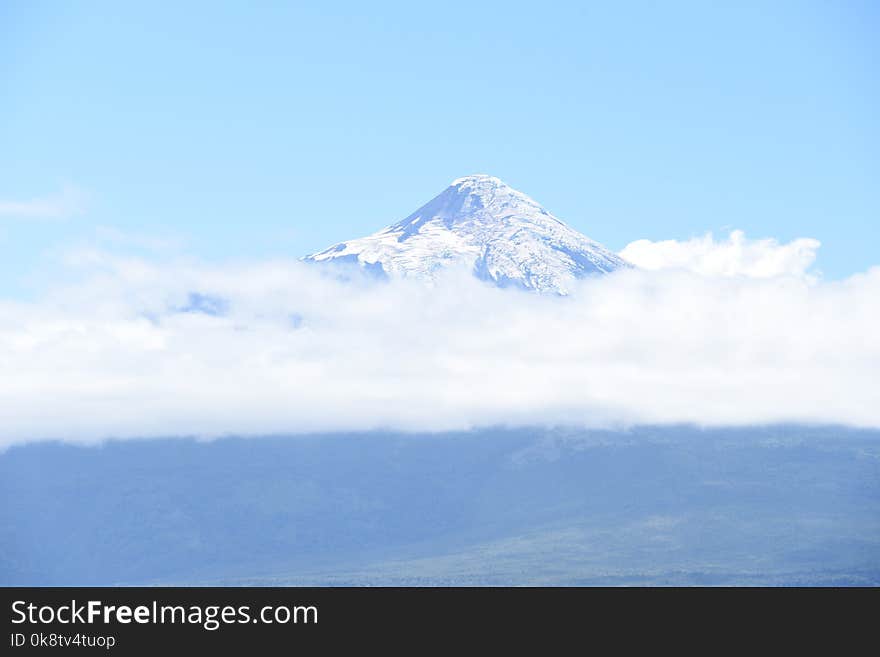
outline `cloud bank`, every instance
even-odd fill
[[[641,268],[654,271],[664,269],[679,269],[712,276],[745,276],[753,278],[770,278],[782,275],[804,276],[815,260],[820,241],[804,237],[785,244],[780,244],[774,239],[748,240],[742,230],[731,231],[727,239],[717,240],[710,234],[685,241],[668,240],[662,241],[638,240],[627,245],[618,255]]]
[[[211,266],[190,262],[123,257],[101,252],[82,252],[70,261],[69,277],[33,302],[0,301],[0,445],[46,438],[90,442],[112,437],[250,435],[383,428],[406,430],[451,430],[487,425],[569,424],[595,426],[690,422],[705,425],[801,422],[880,427],[880,302],[880,267],[838,282],[824,282],[807,275],[797,249],[814,247],[745,242],[740,267],[706,265],[720,248],[695,241],[657,246],[677,268],[627,271],[582,282],[568,298],[492,288],[461,270],[450,270],[431,287],[416,281],[339,280],[320,269],[294,261]],[[771,266],[755,266],[755,248]],[[776,267],[774,275],[753,275]]]

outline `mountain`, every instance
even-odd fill
[[[491,281],[502,287],[515,286],[544,292],[567,293],[575,279],[594,274],[602,274],[631,266],[613,252],[563,223],[528,196],[510,187],[497,178],[486,175],[472,175],[455,180],[444,191],[403,220],[369,236],[339,243],[303,259],[310,262],[350,262],[380,275],[430,278],[445,266],[462,263],[471,267],[478,278]]]
[[[485,429],[443,434],[396,434],[382,431],[256,438],[110,440],[100,448],[52,442],[31,444],[0,451],[0,586],[217,585],[325,586],[572,585],[880,585],[880,430],[786,426],[745,428],[633,427],[623,432],[560,428]]]

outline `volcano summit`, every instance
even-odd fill
[[[471,265],[474,275],[503,287],[516,286],[543,292],[567,293],[574,280],[595,274],[602,274],[631,266],[616,254],[563,223],[528,196],[510,187],[497,178],[486,175],[473,175],[457,179],[440,194],[401,221],[369,236],[339,243],[304,259],[311,262],[353,263],[380,274],[431,279],[439,270],[451,265]]]

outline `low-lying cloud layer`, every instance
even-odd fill
[[[739,236],[745,257],[709,267],[714,240],[655,243],[672,256],[656,267],[583,281],[571,296],[562,298],[489,287],[462,271],[450,271],[431,287],[409,280],[376,283],[358,279],[342,282],[298,261],[217,267],[181,262],[154,262],[99,253],[80,254],[65,285],[58,285],[37,302],[0,302],[0,446],[42,438],[90,442],[108,438],[181,435],[211,436],[368,429],[443,430],[495,424],[575,424],[589,426],[691,422],[705,425],[786,422],[842,423],[880,428],[880,302],[880,267],[839,282],[821,282],[807,274],[803,259],[789,253],[816,250],[809,244],[750,243]],[[787,263],[757,277],[751,249],[760,248],[766,262]],[[625,252],[647,252],[644,243],[634,243]]]

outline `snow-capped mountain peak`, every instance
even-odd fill
[[[406,218],[370,236],[339,243],[304,259],[315,262],[351,262],[376,272],[391,276],[413,276],[431,279],[444,266],[465,263],[472,267],[474,275],[502,286],[513,286],[565,294],[575,279],[589,275],[607,273],[630,265],[614,253],[563,223],[532,199],[493,176],[478,174],[456,179],[440,194]]]

